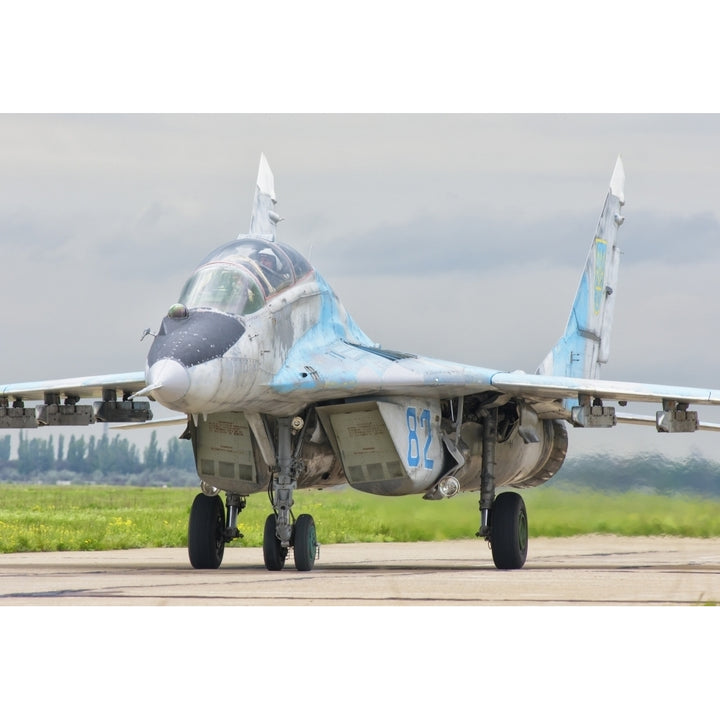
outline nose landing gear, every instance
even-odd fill
[[[314,519],[310,514],[304,514],[299,516],[292,527],[292,532],[290,545],[294,550],[294,561],[297,571],[309,571],[313,569],[318,553],[318,547]],[[288,552],[288,546],[283,546],[277,535],[277,516],[273,513],[267,517],[264,530],[263,543],[263,552],[265,567],[272,571],[278,571],[284,568]]]
[[[294,547],[294,558],[296,569],[300,571],[308,571],[313,569],[318,550],[314,519],[308,514],[300,515],[295,522],[292,517],[293,493],[301,466],[297,457],[302,441],[302,434],[297,442],[294,456],[292,452],[292,435],[305,427],[302,418],[278,418],[277,429],[278,433],[277,472],[274,476],[269,489],[274,512],[266,518],[263,540],[263,552],[266,569],[274,571],[283,569],[288,552],[289,547]]]

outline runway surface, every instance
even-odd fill
[[[264,569],[261,548],[227,547],[222,567],[214,571],[192,570],[185,549],[149,549],[120,551],[35,553],[0,555],[0,605],[28,606],[33,605],[289,605],[298,606],[333,605],[699,605],[720,603],[720,539],[634,538],[597,535],[562,539],[532,539],[527,564],[520,571],[499,571],[494,568],[488,548],[481,540],[405,543],[324,545],[313,572],[297,572],[290,555],[285,570],[271,573]]]

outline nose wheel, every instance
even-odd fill
[[[292,528],[291,544],[294,549],[294,558],[295,566],[298,571],[309,571],[313,569],[318,552],[318,546],[315,525],[313,517],[307,513],[298,517]],[[288,552],[288,547],[284,547],[277,535],[277,516],[273,513],[266,518],[263,540],[263,556],[266,569],[273,571],[278,571],[284,568]]]
[[[265,567],[271,571],[278,571],[284,568],[285,563],[288,552],[288,548],[283,546],[277,535],[277,518],[274,513],[267,516],[264,528],[263,545],[263,552]]]
[[[313,569],[317,555],[318,546],[317,542],[315,525],[313,517],[308,514],[302,514],[298,518],[295,524],[294,533],[294,558],[297,571],[309,571]]]

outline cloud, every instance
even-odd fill
[[[713,213],[707,212],[685,215],[672,215],[661,213],[638,212],[623,230],[623,236],[627,235],[627,241],[622,244],[626,250],[624,261],[629,263],[653,261],[685,266],[720,258],[720,222]]]
[[[336,239],[315,250],[317,264],[325,273],[372,274],[381,276],[420,275],[452,272],[463,274],[482,272],[488,268],[514,267],[518,270],[542,263],[555,267],[575,267],[579,273],[594,235],[596,218],[582,217],[576,213],[521,222],[512,218],[504,220],[479,215],[460,217],[419,217],[402,224],[380,226],[370,231]],[[624,265],[651,260],[686,265],[720,257],[720,222],[709,212],[685,216],[671,216],[639,211],[622,227],[620,237]]]

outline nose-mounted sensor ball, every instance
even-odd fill
[[[188,309],[184,304],[180,303],[176,303],[171,306],[168,312],[168,317],[175,319],[180,319],[188,317]]]

